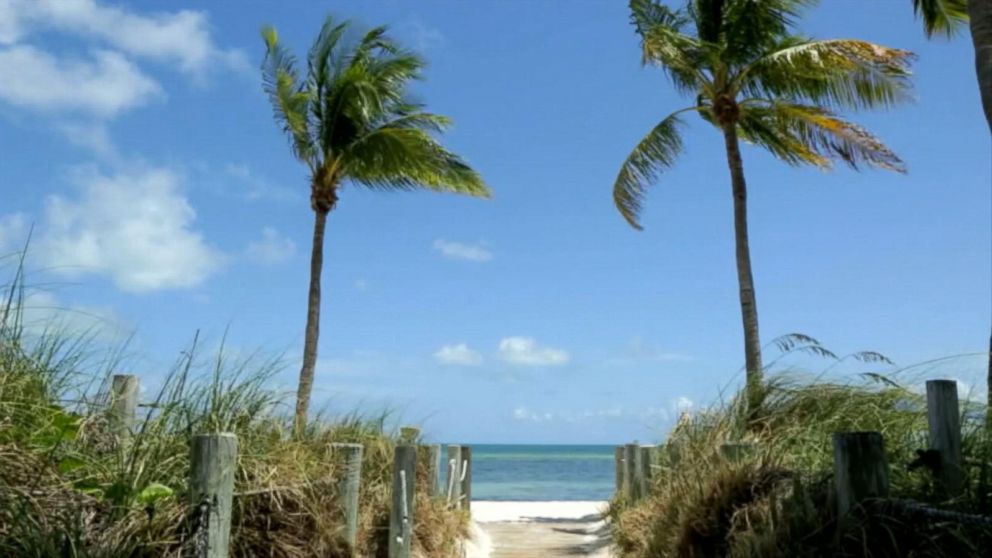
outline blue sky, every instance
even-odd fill
[[[332,410],[393,408],[440,440],[484,442],[612,442],[658,438],[681,409],[710,404],[739,380],[742,342],[733,255],[730,187],[720,137],[702,121],[692,122],[683,159],[650,193],[640,233],[629,228],[612,206],[611,186],[619,165],[639,138],[669,111],[685,105],[656,69],[642,68],[624,2],[223,2],[211,3],[0,0],[0,253],[12,253],[35,226],[30,281],[39,288],[30,299],[38,320],[63,307],[77,323],[99,316],[108,330],[134,333],[126,366],[154,383],[198,330],[215,347],[227,329],[230,350],[285,351],[288,365],[277,385],[292,392],[302,340],[311,226],[306,175],[272,121],[257,69],[264,51],[258,28],[270,22],[294,51],[303,54],[328,10],[364,25],[389,24],[397,38],[429,59],[430,65],[416,92],[432,109],[455,119],[444,141],[481,171],[495,193],[489,202],[428,193],[382,194],[347,188],[328,225],[322,331],[314,403]],[[797,330],[817,337],[838,353],[877,349],[902,365],[985,350],[992,299],[989,135],[979,107],[970,39],[926,41],[907,0],[866,3],[828,2],[811,12],[800,28],[814,37],[856,37],[915,51],[916,103],[888,112],[855,115],[907,161],[910,174],[792,169],[755,148],[743,148],[750,190],[751,240],[763,341]],[[920,372],[955,377],[981,389],[982,359],[961,357]],[[795,362],[821,371],[828,362]]]

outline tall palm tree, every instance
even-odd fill
[[[667,115],[641,140],[623,164],[614,184],[614,201],[621,214],[634,228],[641,229],[638,220],[647,186],[674,163],[682,148],[683,114],[696,113],[723,135],[733,195],[737,272],[744,334],[747,406],[752,414],[760,407],[763,391],[757,305],[748,244],[747,191],[739,140],[763,147],[788,164],[830,168],[833,160],[839,160],[856,169],[866,165],[904,172],[903,162],[879,140],[863,128],[835,115],[838,109],[884,108],[906,99],[910,90],[908,66],[913,54],[859,40],[815,40],[794,34],[793,23],[805,2],[801,0],[690,0],[682,9],[672,9],[655,0],[630,0],[632,21],[641,40],[643,63],[662,67],[678,91],[695,99],[693,104]]]
[[[424,111],[424,106],[410,99],[406,86],[413,80],[420,78],[424,63],[421,58],[395,44],[384,27],[373,28],[355,41],[347,40],[351,24],[328,17],[307,56],[305,76],[299,75],[294,58],[280,43],[274,27],[263,27],[262,34],[267,51],[262,67],[264,89],[272,105],[276,121],[288,137],[292,152],[309,170],[310,204],[315,216],[312,245],[308,304],[303,355],[295,412],[296,429],[304,427],[307,416],[317,355],[325,226],[328,214],[336,207],[343,185],[351,184],[377,190],[405,190],[421,188],[488,198],[490,192],[477,172],[437,142],[433,134],[440,133],[451,124],[448,118]]]
[[[992,0],[913,0],[914,11],[922,18],[925,31],[928,37],[938,34],[951,36],[968,22],[975,52],[975,63],[981,101],[988,126],[992,133]],[[987,368],[987,396],[988,410],[986,422],[989,429],[992,429],[992,334],[990,334]]]

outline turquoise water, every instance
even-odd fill
[[[612,496],[614,480],[614,446],[566,445],[472,445],[472,500],[513,500],[534,501],[557,500],[607,500]]]

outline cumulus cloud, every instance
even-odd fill
[[[193,229],[195,211],[180,190],[180,177],[167,169],[152,168],[133,171],[124,171],[108,175],[91,170],[78,172],[76,178],[78,193],[76,197],[52,196],[46,200],[45,224],[38,244],[41,256],[54,272],[71,276],[94,274],[109,276],[121,289],[136,292],[192,287],[201,283],[221,266],[223,254],[206,243],[200,233]]]
[[[102,5],[94,0],[7,0],[0,4],[0,44],[17,42],[40,30],[52,29],[102,42],[131,56],[152,59],[176,64],[185,72],[200,73],[210,65],[217,63],[240,69],[248,67],[245,57],[240,51],[220,49],[210,36],[208,16],[204,12],[188,10],[139,14],[121,7]]]
[[[295,254],[296,246],[294,241],[278,232],[275,228],[266,226],[262,230],[262,235],[260,239],[250,242],[245,251],[248,258],[257,263],[264,265],[273,265],[286,262]]]
[[[442,239],[436,239],[433,244],[433,248],[447,258],[476,262],[485,262],[491,260],[493,256],[492,252],[488,250],[480,244],[468,244]]]
[[[51,292],[29,289],[20,300],[13,304],[8,314],[5,300],[0,300],[0,320],[5,316],[11,319],[15,312],[19,313],[18,320],[27,332],[38,334],[55,331],[73,335],[93,335],[100,339],[117,340],[127,336],[134,329],[121,320],[110,308],[79,305],[65,304]]]
[[[523,337],[508,337],[500,340],[498,351],[501,359],[509,364],[528,366],[554,366],[566,364],[571,358],[567,351],[538,345],[534,339]]]
[[[83,113],[103,118],[109,118],[127,109],[144,104],[151,98],[162,93],[160,86],[120,54],[112,51],[98,50],[93,53],[92,60],[73,58],[59,59],[46,52],[29,45],[17,45],[7,48],[0,48],[0,75],[5,76],[0,82],[0,99],[16,106],[50,112]]]
[[[464,343],[460,343],[453,345],[447,345],[442,347],[434,353],[435,360],[443,364],[466,366],[477,366],[482,364],[483,358],[481,354],[471,349]]]

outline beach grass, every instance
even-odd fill
[[[120,364],[121,347],[108,346],[91,332],[74,332],[52,325],[27,327],[23,318],[24,284],[20,269],[2,291],[0,331],[0,556],[103,558],[185,555],[195,543],[188,484],[190,439],[197,433],[225,431],[236,434],[239,442],[232,529],[232,556],[307,557],[386,556],[393,451],[398,439],[389,413],[316,416],[295,436],[286,394],[274,389],[274,376],[283,370],[285,360],[258,352],[234,357],[222,347],[208,353],[195,337],[152,393],[144,394],[132,435],[121,436],[107,418],[109,376]],[[469,528],[467,515],[427,496],[424,478],[417,493],[414,549],[418,556],[456,557]],[[343,537],[343,516],[336,499],[340,469],[329,448],[335,442],[364,444],[358,547],[350,549]]]
[[[754,418],[746,415],[740,394],[725,404],[686,417],[672,430],[658,455],[660,469],[654,474],[651,496],[636,503],[625,502],[622,495],[613,500],[609,510],[615,546],[620,556],[643,558],[710,556],[746,557],[807,556],[974,556],[992,544],[992,530],[958,523],[883,513],[857,513],[839,524],[834,505],[832,437],[833,432],[878,431],[884,435],[892,497],[910,499],[952,511],[989,514],[990,490],[986,479],[991,447],[984,429],[984,405],[963,400],[963,448],[968,483],[964,494],[951,500],[941,497],[927,467],[908,467],[918,456],[916,450],[927,449],[926,401],[910,374],[893,371],[890,375],[863,373],[844,381],[791,373],[774,375],[766,384],[762,412]],[[747,449],[732,460],[721,455],[720,446],[726,442],[745,442]]]

